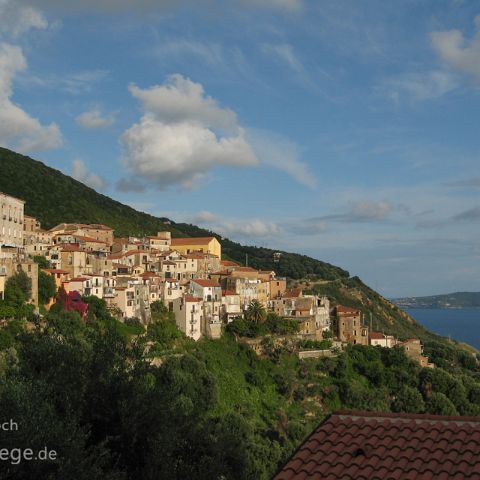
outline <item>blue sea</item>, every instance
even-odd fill
[[[474,309],[405,309],[415,320],[424,326],[429,330],[443,336],[450,337],[455,340],[467,343],[479,349],[480,349],[480,308]]]

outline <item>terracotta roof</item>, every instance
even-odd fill
[[[216,238],[214,237],[190,237],[186,238],[173,238],[171,241],[171,246],[190,245],[195,245],[207,243],[208,243]]]
[[[453,417],[429,415],[341,411],[333,414],[324,421],[300,447],[273,480],[310,479],[390,479],[407,480],[480,479],[480,417]]]
[[[75,239],[87,242],[95,243],[99,243],[106,244],[106,242],[99,240],[96,239],[91,237],[75,235],[72,235]]]
[[[298,288],[294,289],[290,289],[285,291],[283,295],[284,298],[296,298],[300,296],[302,292],[302,289]]]
[[[82,282],[90,280],[92,278],[82,277],[77,277],[72,279],[71,278],[70,282]]]
[[[67,270],[59,269],[41,269],[44,271],[50,273],[66,274],[71,273]]]
[[[192,282],[194,282],[198,284],[203,287],[220,287],[220,286],[216,281],[209,279],[193,279]]]
[[[219,263],[223,266],[228,267],[240,267],[240,264],[237,263],[233,261],[225,260],[223,260]]]
[[[113,230],[112,228],[106,225],[102,224],[81,224],[80,226],[84,228],[90,229],[103,230]]]
[[[83,252],[83,251],[78,245],[74,244],[68,245],[69,244],[65,244],[61,245],[61,250],[64,252]]]
[[[228,289],[226,290],[222,290],[222,296],[237,295],[236,291],[232,290],[228,290]]]
[[[198,302],[202,301],[202,298],[188,295],[184,297],[185,302]]]
[[[139,276],[144,277],[149,277],[158,276],[155,272],[149,271],[143,273]]]
[[[206,256],[202,253],[190,253],[185,255],[185,257],[188,259],[204,259],[205,257]]]
[[[237,267],[233,270],[236,272],[252,272],[259,273],[258,270],[251,267]]]
[[[336,308],[336,313],[359,315],[360,311],[356,309],[351,307],[347,307],[342,305],[336,305],[335,310]]]
[[[379,332],[370,332],[369,334],[369,338],[372,339],[382,339],[382,341],[385,337],[385,335],[383,333]]]

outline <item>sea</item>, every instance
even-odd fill
[[[480,308],[464,308],[462,309],[405,309],[416,321],[424,326],[429,330],[440,335],[451,338],[458,341],[467,343],[480,350]]]

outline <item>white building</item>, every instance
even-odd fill
[[[25,203],[24,201],[8,195],[0,193],[0,246],[2,245],[19,248],[23,246],[23,236],[24,208]]]
[[[176,323],[179,329],[192,339],[197,340],[202,337],[203,309],[203,302],[201,298],[189,295],[187,295],[182,298],[178,298],[173,301],[173,311],[175,315]]]

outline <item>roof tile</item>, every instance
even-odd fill
[[[448,417],[444,416],[346,411],[341,411],[333,414],[320,425],[297,451],[279,473],[275,476],[273,480],[302,479],[306,478],[337,479],[417,479],[480,478],[480,417]]]

